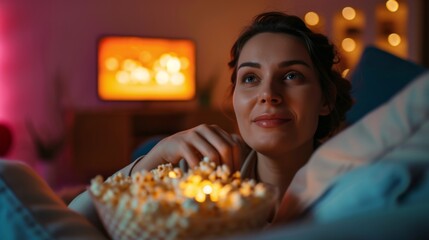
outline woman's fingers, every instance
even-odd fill
[[[204,155],[208,157],[213,161],[214,161],[218,164],[225,164],[229,166],[232,171],[238,170],[239,166],[237,164],[239,156],[239,150],[238,146],[230,134],[229,134],[222,129],[215,125],[198,125],[198,131],[208,142],[213,148],[216,152],[209,152]]]
[[[222,136],[224,136],[228,141],[230,145],[229,149],[231,158],[227,159],[228,163],[232,171],[239,171],[241,167],[240,149],[239,144],[233,137],[222,129],[220,128],[218,128],[218,130]]]
[[[174,164],[178,163],[181,159],[185,159],[191,167],[196,166],[205,156],[217,164],[227,164],[233,172],[234,171],[239,170],[239,149],[237,144],[232,137],[232,136],[217,126],[203,124],[194,128],[177,133],[164,139],[155,146],[154,152],[157,153],[152,155],[161,155],[163,160]]]
[[[233,171],[237,170],[237,169],[234,162],[236,145],[231,136],[231,135],[226,132],[222,129],[216,126],[212,126],[212,127],[222,139],[223,141],[219,142],[217,146],[218,151],[219,151],[222,158],[221,162],[229,166],[229,168]]]
[[[183,157],[189,162],[188,160],[192,161],[191,167],[196,163],[196,165],[200,161],[205,157],[207,157],[211,160],[215,162],[216,164],[220,164],[220,158],[219,154],[217,150],[212,143],[212,139],[208,138],[206,133],[201,134],[199,131],[191,131],[186,138],[184,142],[192,151],[187,150]]]

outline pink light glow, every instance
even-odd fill
[[[5,68],[5,62],[6,56],[5,47],[5,43],[2,38],[2,34],[0,34],[0,120],[6,119],[7,115],[7,103],[9,102],[8,85],[6,73]],[[0,28],[0,33],[2,32]],[[0,23],[0,27],[1,29],[1,25]]]
[[[7,53],[7,42],[5,38],[8,34],[7,33],[7,21],[8,15],[4,5],[1,6],[0,13],[0,122],[8,118],[8,105],[10,101],[10,96],[9,92],[10,85],[8,81],[6,62],[8,58]]]
[[[0,120],[4,119],[6,114],[6,103],[9,97],[7,93],[7,84],[5,78],[6,80],[4,69],[4,58],[5,60],[4,51],[4,42],[0,34]],[[2,32],[1,29],[0,32]],[[0,26],[1,28],[1,23]]]
[[[0,122],[5,116],[5,104],[7,96],[6,91],[5,80],[3,68],[4,50],[3,36],[4,36],[3,32],[4,27],[3,26],[4,22],[2,17],[4,12],[0,10]]]

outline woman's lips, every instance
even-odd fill
[[[252,121],[257,125],[261,127],[268,128],[270,128],[277,127],[291,121],[291,118],[283,117],[279,116],[262,115],[262,116],[257,117]]]

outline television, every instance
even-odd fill
[[[195,44],[192,40],[186,39],[177,39],[151,38],[135,36],[115,36],[111,35],[101,37],[98,42],[97,59],[98,59],[97,86],[98,96],[101,100],[108,101],[183,101],[192,100],[196,94],[195,71]]]

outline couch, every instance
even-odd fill
[[[307,164],[297,173],[283,199],[283,211],[278,215],[287,216],[298,209],[303,217],[298,220],[278,223],[261,232],[231,236],[231,239],[429,239],[429,74],[425,68],[394,56],[374,47],[370,46],[365,51],[352,77],[352,82],[369,88],[355,88],[356,105],[348,117],[348,127],[336,136],[325,143],[315,152]],[[70,210],[36,174],[26,165],[8,160],[0,160],[0,239],[107,239],[104,234],[91,226],[86,219]],[[384,97],[368,104],[366,100],[375,95],[384,94]],[[380,81],[384,87],[379,90],[373,86],[371,81]],[[288,205],[290,199],[295,199],[297,204]],[[362,79],[370,82],[364,84]]]

